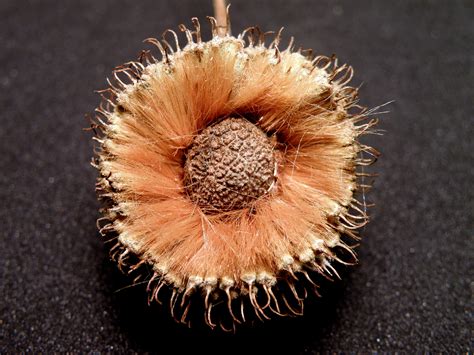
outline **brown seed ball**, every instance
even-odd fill
[[[184,169],[184,179],[188,196],[206,212],[222,212],[240,209],[247,207],[254,201],[269,191],[274,183],[274,175],[276,162],[270,140],[262,130],[255,125],[242,118],[227,118],[220,122],[203,130],[195,139],[187,154]]]

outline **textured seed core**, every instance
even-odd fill
[[[201,207],[205,212],[221,212],[241,209],[247,207],[254,201],[268,192],[274,183],[275,179],[275,166],[276,162],[270,140],[264,132],[257,126],[242,118],[227,118],[220,122],[203,130],[195,139],[187,154],[184,169],[184,179],[187,192],[191,200]]]

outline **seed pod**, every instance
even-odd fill
[[[292,41],[285,50],[280,47],[281,31],[270,36],[253,26],[234,38],[211,17],[212,40],[202,42],[200,21],[193,17],[194,30],[181,25],[187,43],[182,47],[178,34],[171,30],[166,31],[163,40],[147,39],[162,56],[157,60],[151,51],[144,51],[138,61],[129,62],[115,69],[109,88],[100,92],[104,99],[92,124],[99,145],[94,163],[98,170],[97,192],[104,205],[99,225],[101,234],[117,238],[111,254],[121,267],[140,274],[140,267],[147,265],[153,273],[147,278],[150,300],[159,300],[160,292],[167,289],[172,316],[188,324],[192,308],[202,308],[204,321],[212,327],[218,324],[226,330],[253,317],[265,319],[272,315],[301,314],[306,291],[315,273],[330,277],[337,274],[332,264],[340,261],[335,249],[342,248],[355,258],[352,248],[340,240],[341,233],[357,239],[356,229],[366,224],[365,205],[355,200],[354,193],[364,184],[357,183],[358,167],[372,163],[373,159],[360,158],[363,151],[376,157],[377,151],[358,142],[358,137],[368,132],[376,123],[357,103],[357,89],[349,86],[353,71],[349,65],[338,66],[335,57],[310,57],[302,51],[294,51]]]

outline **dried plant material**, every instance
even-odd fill
[[[149,52],[143,52],[138,61],[130,62],[116,69],[109,88],[101,92],[104,100],[92,125],[100,146],[94,164],[100,172],[96,190],[104,202],[103,215],[99,222],[101,234],[117,238],[111,253],[120,266],[139,273],[140,266],[148,265],[154,272],[147,280],[151,300],[159,300],[160,292],[168,288],[171,313],[179,321],[188,324],[192,307],[204,307],[204,321],[212,327],[218,324],[224,329],[230,329],[252,317],[268,318],[272,315],[301,314],[308,287],[315,272],[328,277],[337,274],[332,264],[340,261],[335,249],[344,249],[356,260],[352,249],[341,240],[341,233],[357,239],[356,230],[367,223],[366,206],[355,199],[354,194],[362,185],[357,182],[358,166],[371,164],[374,159],[363,158],[362,151],[376,156],[377,151],[358,142],[358,137],[370,131],[377,121],[368,119],[366,110],[357,104],[357,89],[348,85],[353,73],[351,66],[338,66],[337,59],[294,51],[292,39],[286,50],[281,48],[281,31],[275,34],[264,33],[254,26],[234,38],[211,17],[212,40],[202,42],[200,22],[193,17],[194,30],[179,26],[188,43],[182,48],[178,35],[172,29],[165,32],[162,40],[148,39],[161,53],[162,59],[157,59]]]

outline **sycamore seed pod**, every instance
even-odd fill
[[[94,163],[99,171],[97,191],[104,204],[99,226],[102,235],[117,237],[111,253],[120,266],[136,272],[144,265],[153,271],[147,280],[150,300],[158,300],[162,292],[167,293],[172,315],[179,321],[188,324],[192,307],[204,309],[203,318],[208,325],[229,329],[252,318],[268,319],[272,315],[300,314],[315,272],[327,276],[337,275],[332,263],[341,262],[335,249],[343,248],[355,258],[353,250],[340,239],[341,233],[357,239],[356,230],[367,222],[366,208],[353,197],[358,188],[358,166],[369,165],[374,159],[361,158],[361,151],[376,156],[375,150],[358,142],[358,138],[376,124],[357,103],[357,89],[349,86],[353,71],[349,65],[338,66],[336,59],[323,56],[314,57],[293,49],[293,39],[285,49],[280,43],[281,31],[270,35],[253,27],[234,37],[211,16],[212,39],[206,42],[201,39],[201,26],[196,18],[192,18],[193,30],[180,26],[187,43],[183,46],[177,33],[167,29],[162,40],[148,39],[162,55],[158,60],[149,52],[143,52],[139,59],[120,66],[113,73],[115,80],[101,93],[104,99],[92,124],[99,147]]]

